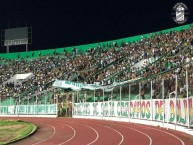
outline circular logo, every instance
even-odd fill
[[[180,2],[181,3],[176,3],[173,7],[172,12],[172,16],[174,20],[177,24],[182,24],[186,22],[188,18],[189,12],[188,13],[188,8],[187,7],[184,3]]]

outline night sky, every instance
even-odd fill
[[[49,49],[63,47],[72,46],[116,39],[157,31],[178,26],[174,21],[171,14],[172,12],[172,8],[176,2],[182,2],[186,4],[189,10],[189,14],[187,22],[185,24],[193,23],[193,4],[192,0],[187,0],[175,1],[169,0],[165,1],[159,0],[148,1],[129,0],[125,1],[117,0],[106,1],[98,0],[97,1],[91,0],[87,1],[81,0],[17,0],[0,0],[0,30],[7,29],[8,27],[13,28],[19,26],[19,27],[28,26],[33,28],[33,39],[32,45],[29,45],[29,50]],[[19,46],[15,47],[11,47],[9,52],[20,51],[25,51],[24,47]],[[0,50],[1,53],[7,51],[1,45]]]

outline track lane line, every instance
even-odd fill
[[[76,130],[72,127],[69,125],[64,124],[60,123],[56,123],[59,124],[67,126],[73,130],[73,136],[69,139],[64,142],[63,142],[57,145],[61,145],[64,144],[68,142],[74,138],[76,134]]]
[[[117,132],[122,138],[121,142],[117,145],[121,145],[124,140],[124,138],[122,134],[118,131],[117,130],[110,127],[106,127],[109,128]]]
[[[71,121],[70,123],[77,124],[83,126],[84,126],[94,131],[96,135],[96,138],[94,140],[87,144],[88,145],[90,145],[94,143],[98,140],[99,136],[99,135],[98,131],[91,127],[92,126],[84,125],[84,124]],[[65,122],[61,122],[58,124],[62,124],[65,125],[63,123]],[[69,122],[64,121],[68,124],[69,124]],[[75,136],[71,139],[72,140]],[[60,143],[63,144],[65,143]],[[69,141],[70,141],[70,140],[69,139]]]
[[[83,125],[88,127],[93,130],[94,130],[97,135],[96,139],[86,145],[91,145],[92,144],[98,140],[99,136],[98,132],[93,128],[89,126],[85,125]]]
[[[96,134],[96,138],[91,142],[86,145],[91,145],[92,144],[98,140],[99,136],[98,132],[93,128],[87,125],[86,125],[79,123],[72,122],[72,123],[82,125],[87,127],[93,130]]]
[[[139,130],[129,127],[122,125],[117,124],[109,123],[110,124],[119,126],[125,128],[133,130],[138,132],[144,135],[149,138],[149,143],[150,141],[149,145],[152,145],[152,138],[147,134]]]
[[[100,124],[96,123],[94,123],[83,121],[83,122],[92,124],[101,126],[107,128],[108,128],[115,131],[116,132],[120,135],[122,139],[121,140],[118,145],[121,145],[124,140],[124,138],[122,134],[118,131],[117,130],[112,128],[108,126],[104,126]]]
[[[185,145],[184,141],[179,138],[176,136],[170,133],[166,132],[165,131],[154,128],[140,125],[136,124],[134,125],[140,126],[144,128],[148,128],[159,131],[174,137],[175,138],[180,141],[182,145]]]
[[[31,145],[36,145],[46,141],[55,135],[56,131],[54,126],[47,124],[45,125],[50,126],[52,127],[54,131],[52,135],[45,139],[41,141]],[[44,122],[43,124],[45,124]]]

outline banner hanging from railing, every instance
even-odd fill
[[[56,80],[53,84],[53,85],[51,86],[60,88],[71,89],[76,91],[80,91],[82,89],[94,90],[101,89],[101,86],[100,85],[92,84],[86,84],[73,82],[65,80]]]
[[[74,82],[69,81],[65,80],[55,80],[55,81],[52,86],[55,87],[69,89],[71,89],[75,91],[80,91],[82,89],[92,90],[96,90],[100,89],[103,90],[103,88],[105,92],[109,92],[113,90],[115,86],[123,85],[129,83],[130,83],[139,79],[141,78],[137,78],[135,79],[129,80],[121,82],[115,82],[111,85],[103,86],[96,84],[86,84]]]
[[[0,115],[57,115],[57,105],[55,104],[51,104],[47,105],[18,105],[4,106],[0,106]]]
[[[188,118],[190,122],[190,126],[193,126],[193,97],[189,97],[189,113],[188,115],[187,100],[186,98],[181,99],[177,99],[177,103],[175,103],[175,98],[169,99],[162,99],[144,100],[133,100],[129,102],[130,101],[113,101],[97,102],[89,103],[91,102],[80,103],[76,103],[75,102],[73,111],[74,110],[73,114],[76,115],[96,116],[113,117],[122,117],[143,119],[159,121],[175,123],[182,125],[188,125]]]

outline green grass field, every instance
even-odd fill
[[[30,123],[19,120],[0,120],[0,145],[7,144],[14,141],[18,140],[26,136],[32,132],[35,127],[36,129],[36,126]]]

